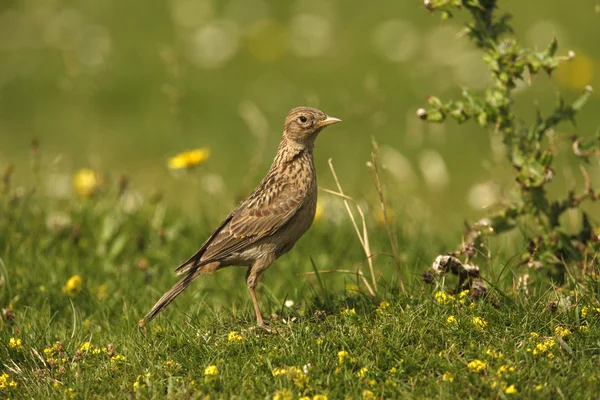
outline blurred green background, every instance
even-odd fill
[[[483,88],[488,74],[479,52],[460,34],[462,17],[443,23],[424,9],[421,1],[277,0],[169,0],[165,1],[3,0],[0,4],[0,169],[14,163],[18,182],[31,180],[29,153],[32,139],[40,140],[46,190],[60,196],[69,194],[72,173],[86,166],[98,170],[110,184],[123,174],[131,179],[131,187],[143,193],[164,192],[169,202],[198,214],[211,204],[215,222],[256,185],[270,164],[280,138],[283,119],[290,108],[301,105],[315,106],[345,122],[323,132],[317,143],[316,159],[321,187],[334,188],[326,160],[332,157],[347,193],[371,201],[377,197],[365,164],[370,158],[372,137],[381,145],[380,161],[391,205],[421,222],[433,221],[434,229],[460,231],[462,219],[484,215],[481,210],[508,195],[512,177],[498,138],[473,124],[426,125],[417,119],[414,112],[425,104],[425,96],[456,97],[462,87]],[[523,45],[543,49],[555,34],[562,54],[574,49],[578,57],[560,68],[551,79],[543,75],[518,90],[517,103],[525,123],[533,121],[535,98],[542,110],[550,112],[558,89],[571,101],[588,83],[599,89],[578,118],[577,127],[563,125],[556,136],[554,147],[569,150],[568,134],[593,135],[600,124],[600,47],[600,18],[594,2],[539,1],[501,1],[501,11],[512,14],[516,35]],[[191,175],[173,175],[166,166],[167,159],[183,150],[208,147],[212,157]],[[581,178],[573,156],[558,157],[556,180],[551,186],[557,194]],[[587,167],[595,183],[600,178],[597,160]]]

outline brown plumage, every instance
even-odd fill
[[[258,325],[266,328],[256,297],[255,288],[259,277],[277,258],[289,251],[311,225],[315,214],[317,198],[317,185],[313,159],[313,150],[315,140],[322,128],[341,121],[316,109],[307,107],[299,107],[291,110],[285,120],[283,136],[271,168],[252,194],[236,208],[232,212],[209,237],[195,254],[176,269],[179,275],[185,276],[160,298],[145,318],[148,322],[172,302],[186,287],[202,274],[210,273],[227,266],[247,266],[246,281],[254,307]]]

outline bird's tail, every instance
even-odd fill
[[[193,268],[187,268],[187,275],[181,279],[167,292],[160,298],[140,323],[140,326],[144,326],[146,321],[147,322],[151,321],[195,280],[204,272],[211,272],[216,269],[217,265],[213,266],[210,264],[199,266]],[[213,267],[208,269],[211,271],[205,271],[206,267]]]

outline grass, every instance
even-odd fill
[[[156,197],[130,199],[129,190],[106,184],[94,197],[53,199],[37,190],[7,187],[0,199],[0,305],[5,311],[0,326],[0,398],[258,398],[291,399],[384,398],[595,398],[600,382],[600,285],[597,271],[578,284],[569,279],[562,288],[550,286],[542,273],[523,271],[510,262],[510,254],[501,252],[481,268],[492,289],[485,300],[472,301],[467,293],[451,295],[443,290],[455,284],[442,278],[430,285],[421,281],[420,275],[444,246],[444,239],[414,230],[408,236],[400,225],[392,227],[399,233],[399,250],[408,296],[402,295],[395,277],[396,265],[391,257],[380,253],[373,259],[380,287],[377,299],[370,298],[356,274],[312,274],[311,257],[317,270],[368,270],[362,249],[349,222],[334,215],[344,207],[341,199],[330,195],[331,205],[291,253],[282,258],[264,276],[258,295],[277,333],[271,334],[255,329],[252,308],[243,282],[244,270],[232,267],[201,279],[156,320],[141,330],[136,324],[158,297],[176,281],[172,269],[201,243],[220,216],[207,213],[192,220]],[[389,245],[386,229],[370,212],[366,215],[373,251],[386,252]],[[512,287],[526,272],[532,276],[528,284]]]

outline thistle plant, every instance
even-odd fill
[[[460,99],[444,101],[432,96],[428,97],[429,108],[417,110],[418,117],[428,122],[442,123],[449,118],[461,123],[473,120],[483,128],[501,136],[516,182],[515,195],[489,216],[468,226],[463,242],[452,255],[465,258],[465,263],[477,255],[477,249],[486,237],[503,233],[520,226],[528,226],[523,231],[526,236],[527,247],[519,262],[537,268],[544,267],[560,280],[568,266],[577,266],[581,269],[598,267],[597,255],[600,250],[599,233],[593,229],[589,215],[579,207],[585,201],[597,201],[600,197],[600,190],[594,189],[582,161],[580,165],[585,185],[581,192],[571,189],[560,198],[551,201],[546,190],[555,175],[552,165],[556,150],[551,147],[550,139],[558,125],[564,122],[574,123],[576,114],[582,109],[593,91],[589,85],[575,101],[568,104],[559,93],[555,109],[546,115],[539,109],[530,123],[522,122],[527,119],[514,113],[514,91],[520,81],[528,81],[540,73],[551,74],[561,64],[574,58],[575,54],[570,51],[565,55],[558,55],[558,43],[555,37],[543,52],[523,48],[512,35],[509,14],[498,15],[497,0],[424,0],[425,7],[431,12],[440,12],[443,20],[451,18],[454,12],[469,12],[470,18],[465,27],[466,35],[482,53],[490,73],[490,83],[481,94],[464,89]],[[572,153],[585,162],[600,155],[600,131],[592,138],[583,138],[574,134],[570,135]],[[581,213],[582,223],[575,234],[568,234],[561,222],[561,216],[572,208]]]

